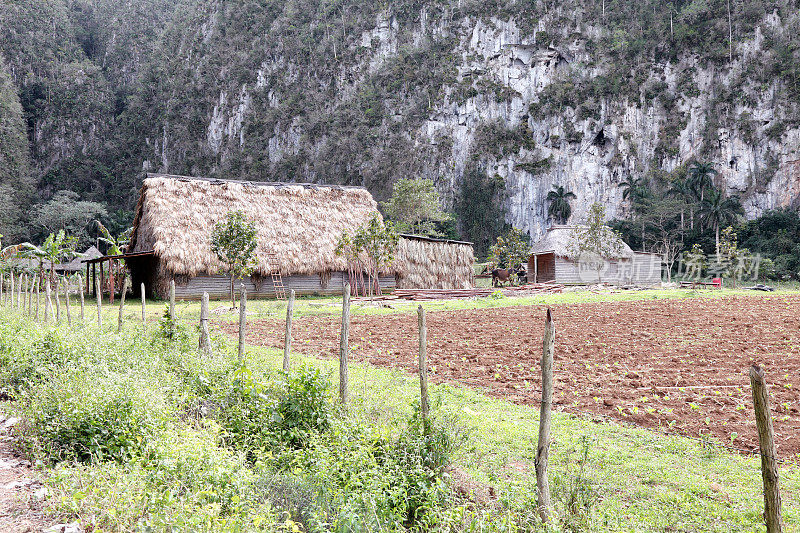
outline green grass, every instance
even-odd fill
[[[766,530],[761,523],[762,497],[759,459],[728,452],[720,447],[677,436],[555,412],[549,474],[562,519],[567,495],[581,489],[593,503],[580,531],[651,531],[746,532]],[[199,531],[248,531],[257,523],[291,529],[270,506],[245,507],[241,502],[252,501],[262,472],[224,445],[217,424],[200,423],[178,411],[151,425],[157,433],[147,447],[156,462],[59,464],[40,471],[54,494],[46,508],[58,518],[78,518],[102,531],[123,531],[145,513],[156,530],[169,524]],[[28,354],[49,361],[63,357],[58,375],[51,379],[54,405],[62,401],[60,395],[80,394],[81,387],[91,390],[93,378],[105,387],[124,386],[136,406],[155,398],[159,414],[185,402],[194,376],[213,376],[230,366],[235,348],[226,337],[215,337],[215,357],[208,359],[194,355],[195,327],[187,327],[187,341],[160,349],[150,342],[137,323],[138,301],[126,307],[127,326],[122,335],[115,334],[117,307],[104,309],[104,332],[98,336],[93,306],[87,305],[87,324],[70,329],[63,325],[49,335],[34,325],[0,309],[6,330],[0,329],[0,351],[21,369],[4,368],[5,379],[27,379]],[[515,405],[461,386],[435,385],[431,389],[437,413],[465,438],[453,457],[453,465],[468,475],[478,492],[496,495],[488,506],[452,505],[445,512],[464,514],[465,518],[448,517],[468,531],[520,531],[520,517],[535,514],[534,461],[538,428],[538,407]],[[388,438],[396,434],[411,414],[420,389],[415,375],[354,363],[349,371],[352,402],[346,416],[351,424]],[[745,291],[687,291],[673,290],[598,294],[582,292],[532,297],[425,303],[430,310],[691,297],[719,297],[733,294],[764,295]],[[781,465],[781,476],[784,517],[788,531],[800,529],[800,466]],[[282,352],[258,347],[247,347],[246,364],[256,378],[267,379],[281,363]],[[339,299],[299,299],[296,310],[299,316],[339,312]],[[248,303],[256,317],[284,316],[284,302],[256,301]],[[320,369],[337,383],[337,362],[295,355],[293,365],[308,364]],[[418,304],[408,303],[393,308],[357,307],[353,313],[408,313]],[[178,303],[179,318],[186,323],[197,323],[198,303]],[[149,332],[156,330],[155,318],[163,312],[163,302],[148,302]],[[101,403],[106,395],[101,387],[91,393],[89,406]],[[83,380],[73,393],[68,382],[73,374]],[[582,443],[588,443],[588,456],[582,461]],[[313,473],[297,471],[299,478]],[[82,410],[80,401],[71,409]]]
[[[490,297],[460,300],[446,300],[430,302],[390,301],[383,302],[353,301],[350,312],[354,315],[384,315],[413,312],[420,303],[428,311],[501,308],[514,306],[555,305],[660,299],[695,298],[716,298],[736,295],[752,297],[798,295],[800,291],[792,289],[781,289],[767,293],[739,289],[707,290],[668,289],[637,291],[609,290],[594,292],[578,290],[560,293],[518,297]],[[340,314],[341,310],[341,297],[327,297],[307,296],[296,299],[294,317]],[[283,318],[286,312],[286,301],[260,299],[247,302],[248,319]],[[221,300],[210,302],[212,322],[225,321],[229,322],[238,320],[238,311],[231,311],[230,301]],[[196,301],[177,301],[176,314],[179,321],[193,324],[199,320],[200,303]],[[161,317],[167,305],[164,301],[146,300],[146,319],[152,323]],[[125,322],[136,323],[141,321],[141,300],[128,299],[126,303]],[[118,315],[118,299],[112,306],[104,299],[103,318],[105,324],[116,324]],[[86,299],[86,319],[96,321],[95,301]],[[78,307],[73,300],[71,309],[74,316]]]
[[[762,531],[761,514],[763,504],[759,458],[730,453],[721,448],[688,439],[557,412],[553,417],[553,441],[550,463],[551,477],[568,477],[578,461],[581,439],[588,438],[590,445],[586,474],[599,493],[599,503],[592,515],[590,531],[662,532],[667,531],[744,532]],[[464,387],[437,384],[431,390],[442,411],[456,416],[469,437],[454,461],[479,483],[494,487],[499,499],[518,506],[535,494],[534,462],[538,430],[538,407],[516,405],[491,398]],[[419,392],[418,378],[400,372],[364,365],[352,365],[350,373],[354,407],[350,414],[374,425],[386,425],[409,411]],[[800,467],[782,466],[781,471],[784,519],[790,531],[800,527]],[[279,364],[283,355],[272,350],[252,348],[248,352],[250,364],[258,368],[270,368]],[[319,365],[336,378],[336,362],[295,356],[296,361]]]

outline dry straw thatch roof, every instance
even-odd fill
[[[569,225],[553,225],[547,232],[543,238],[532,245],[530,254],[539,254],[553,252],[557,256],[566,258],[572,261],[577,260],[578,253],[574,238],[575,232],[581,226]],[[629,246],[620,239],[620,252],[611,257],[606,257],[608,259],[632,258],[633,252]]]
[[[143,183],[128,252],[139,252],[153,250],[166,271],[174,275],[196,276],[203,273],[214,274],[226,271],[211,249],[210,238],[214,225],[223,220],[230,211],[241,210],[256,224],[258,245],[256,249],[257,263],[255,273],[265,275],[271,273],[268,254],[275,254],[282,275],[297,275],[346,270],[346,260],[335,254],[336,243],[344,231],[353,232],[378,212],[376,202],[365,188],[214,180],[164,175],[149,175]]]
[[[473,247],[471,243],[430,239],[415,236],[403,235],[400,239],[395,263],[400,272],[397,284],[398,288],[424,288],[455,289],[472,288],[474,279],[474,273],[473,269],[474,257]]]

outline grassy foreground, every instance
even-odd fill
[[[248,349],[244,372],[234,362],[234,348],[225,337],[214,338],[214,358],[196,355],[196,329],[149,326],[148,333],[131,324],[118,336],[109,311],[102,334],[92,325],[44,329],[8,311],[0,310],[0,388],[17,399],[4,407],[27,418],[18,435],[19,446],[36,461],[51,492],[45,508],[57,518],[77,518],[90,531],[305,531],[393,531],[410,529],[434,531],[545,531],[536,518],[534,461],[539,410],[492,399],[464,387],[432,386],[438,420],[431,439],[423,439],[413,409],[418,393],[417,377],[364,365],[351,366],[351,406],[345,414],[334,405],[335,391],[325,390],[324,382],[338,380],[334,362],[296,356],[294,366],[321,370],[321,376],[306,368],[284,376],[278,371],[282,354],[259,348]],[[550,531],[762,531],[760,460],[741,456],[698,442],[555,412],[550,473],[558,519]],[[781,470],[785,520],[789,531],[800,529],[800,468],[784,465]],[[545,296],[545,303],[568,303],[574,295]],[[280,303],[263,302],[264,308],[280,313]],[[397,312],[403,309],[368,309],[364,312]],[[620,293],[603,297],[625,297],[644,293]],[[471,302],[449,302],[435,305],[458,306]],[[164,333],[174,332],[175,340],[165,340]]]

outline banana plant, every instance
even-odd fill
[[[39,268],[40,272],[45,261],[49,262],[50,278],[55,280],[55,265],[66,259],[70,259],[78,255],[75,251],[77,240],[75,237],[67,236],[63,229],[56,234],[52,233],[48,235],[44,242],[40,247],[27,242],[20,245],[22,253],[30,257],[33,257],[39,260]]]

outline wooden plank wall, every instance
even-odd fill
[[[230,284],[230,277],[223,275],[199,275],[183,283],[176,281],[176,299],[200,299],[203,292],[208,292],[211,299],[222,299],[229,298]],[[342,293],[344,285],[345,273],[341,272],[332,272],[324,288],[319,275],[309,275],[283,276],[283,283],[287,291],[293,289],[299,295],[334,295]],[[271,277],[261,278],[258,288],[251,277],[235,281],[236,291],[243,282],[250,298],[275,298],[275,293]],[[395,288],[395,276],[381,276],[380,281],[382,289],[391,290]]]
[[[661,283],[661,257],[654,254],[635,254],[633,260],[625,260],[607,261],[606,268],[600,273],[602,282],[622,285],[627,284],[649,285]],[[562,257],[556,257],[556,268],[555,281],[564,284],[589,284],[597,282],[597,272],[592,270],[580,271],[578,264]]]

